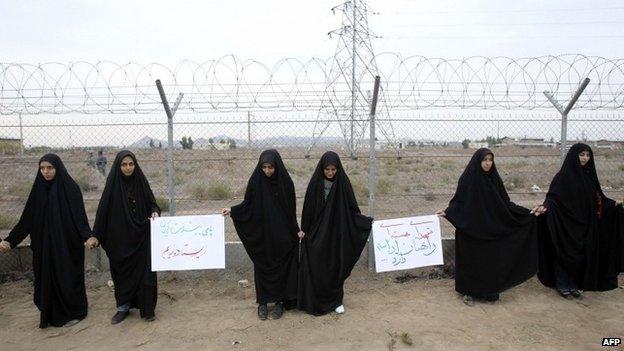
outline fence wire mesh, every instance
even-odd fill
[[[295,183],[299,215],[308,180],[322,153],[329,149],[340,153],[363,212],[369,214],[369,162],[368,117],[361,111],[353,116],[327,115],[324,110],[332,100],[331,94],[348,93],[349,87],[327,94],[323,62],[315,61],[304,63],[285,60],[272,68],[253,62],[244,63],[231,58],[204,64],[184,63],[172,70],[159,66],[114,65],[110,63],[51,66],[0,65],[0,201],[0,236],[4,237],[18,220],[36,174],[38,157],[49,151],[59,154],[82,190],[89,219],[92,224],[108,170],[103,171],[94,163],[100,149],[108,160],[107,169],[120,149],[134,150],[163,210],[168,213],[167,148],[167,120],[152,79],[167,71],[163,77],[170,102],[182,90],[186,96],[174,117],[174,183],[176,215],[209,214],[242,201],[248,178],[262,149],[278,148]],[[378,115],[376,125],[389,127],[377,134],[376,219],[429,214],[446,207],[455,190],[458,178],[476,147],[493,147],[498,167],[513,201],[528,207],[541,203],[551,180],[558,170],[561,117],[540,92],[545,88],[565,97],[584,76],[592,76],[597,87],[591,85],[567,120],[568,144],[583,140],[594,148],[598,173],[606,195],[621,201],[624,194],[624,119],[622,113],[621,61],[575,55],[521,60],[472,58],[461,61],[395,57],[394,70],[387,70],[382,114]],[[231,222],[226,220],[226,242],[239,242]],[[443,235],[451,237],[454,230],[443,220]],[[0,268],[23,266],[3,258]],[[227,85],[225,72],[229,72],[239,83]],[[355,137],[358,147],[351,150],[349,137]],[[247,261],[243,250],[232,252]],[[349,124],[361,129],[350,133]],[[383,54],[376,61],[383,67]]]
[[[527,206],[540,203],[559,164],[557,136],[560,128],[559,116],[554,113],[517,114],[489,112],[485,114],[460,115],[446,114],[404,116],[393,120],[398,149],[378,140],[377,217],[388,218],[418,214],[428,214],[446,206],[455,189],[458,178],[475,148],[485,146],[494,148],[498,165],[508,190],[516,201]],[[369,159],[367,150],[362,148],[352,160],[336,123],[330,123],[324,136],[310,149],[313,138],[309,134],[317,120],[312,116],[282,117],[273,115],[245,114],[237,118],[231,115],[209,118],[181,113],[174,124],[175,200],[178,215],[214,213],[241,200],[250,174],[261,151],[267,148],[277,148],[281,153],[296,185],[299,213],[309,178],[321,154],[327,150],[334,150],[341,154],[363,211],[368,212]],[[89,152],[97,158],[97,151],[102,150],[109,167],[117,151],[124,147],[135,151],[161,205],[167,211],[166,125],[164,116],[87,117],[69,115],[46,118],[23,116],[22,133],[25,144],[22,157],[19,147],[5,150],[0,158],[3,195],[0,201],[1,229],[5,235],[18,219],[37,171],[37,160],[44,152],[53,151],[59,154],[84,192],[85,205],[92,222],[107,173],[101,173],[89,158]],[[619,114],[575,114],[568,126],[571,142],[583,140],[594,146],[599,176],[607,194],[620,199],[624,190],[624,163],[622,142],[615,140],[624,125]],[[17,137],[19,133],[13,117],[3,117],[2,134]],[[228,220],[226,241],[237,241],[237,236]],[[445,234],[452,234],[451,228],[445,227]]]

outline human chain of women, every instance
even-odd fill
[[[415,250],[430,255],[441,244],[432,245],[433,224],[445,217],[455,228],[455,288],[469,307],[480,301],[497,302],[501,293],[523,283],[537,274],[540,282],[568,300],[583,299],[583,291],[605,291],[618,288],[618,275],[624,271],[624,210],[621,203],[605,196],[596,172],[595,157],[590,146],[579,142],[570,148],[560,169],[554,176],[544,200],[529,210],[511,201],[497,168],[493,151],[484,147],[475,152],[459,178],[456,191],[448,206],[426,220],[389,221],[378,224],[393,239],[410,238],[410,230],[420,242],[408,240],[409,250],[387,241],[378,248],[400,256]],[[147,323],[155,320],[158,281],[151,248],[153,224],[160,222],[160,230],[165,237],[183,232],[203,237],[222,231],[207,224],[189,223],[177,224],[157,221],[161,211],[134,152],[121,150],[115,158],[99,203],[93,228],[88,222],[81,191],[57,155],[47,154],[40,158],[36,168],[36,177],[19,221],[0,245],[0,252],[8,252],[29,236],[33,254],[34,302],[40,311],[39,328],[72,326],[87,317],[88,310],[84,272],[85,247],[91,249],[101,245],[108,256],[116,304],[111,324],[119,324],[136,308]],[[280,319],[288,309],[298,309],[317,316],[331,313],[344,314],[344,285],[367,243],[374,219],[361,213],[351,182],[338,154],[329,150],[322,155],[308,182],[299,223],[297,219],[295,186],[279,152],[271,148],[262,152],[248,180],[243,202],[222,209],[221,214],[232,219],[237,233],[253,264],[258,319]],[[176,247],[175,242],[162,250],[164,260],[183,255],[194,257],[203,256],[207,247]]]

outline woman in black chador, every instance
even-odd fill
[[[361,214],[349,179],[344,170],[338,155],[329,150],[321,158],[307,187],[302,214],[302,229],[305,235],[301,243],[298,296],[298,308],[314,315],[321,315],[331,312],[344,313],[343,298],[343,286],[360,256],[368,238],[372,224],[372,219]]]
[[[297,257],[299,228],[296,217],[296,202],[294,186],[278,152],[272,149],[263,151],[248,183],[242,204],[223,209],[223,215],[231,215],[237,232],[249,256],[254,264],[254,275],[259,319],[266,320],[269,313],[267,303],[276,303],[271,312],[271,319],[278,319],[283,315],[284,309],[293,307],[296,298],[297,278]]]
[[[84,208],[83,198],[79,187],[69,174],[60,158],[53,154],[47,154],[39,160],[39,170],[19,222],[13,229],[5,241],[0,242],[0,251],[5,252],[16,246],[30,234],[30,246],[33,256],[34,290],[34,302],[40,311],[40,328],[74,325],[87,316],[87,301],[84,278],[84,247],[92,248],[97,245],[97,240],[92,235]]]
[[[460,178],[457,189],[446,210],[440,210],[436,213],[446,218],[456,228],[455,237],[455,290],[464,296],[464,302],[471,307],[474,303],[474,299],[482,299],[488,301],[498,301],[500,293],[527,280],[537,272],[537,225],[535,217],[539,212],[532,211],[511,202],[496,167],[492,151],[483,147],[475,152]]]
[[[623,270],[624,236],[620,219],[623,213],[622,207],[604,195],[597,176],[593,152],[587,144],[578,143],[571,147],[560,170],[553,178],[541,212],[547,209],[546,216],[540,222],[540,249],[538,277],[544,285],[556,288],[560,295],[567,299],[582,298],[581,290],[603,291],[616,288],[618,275]]]
[[[137,161],[136,157],[132,152],[124,150],[118,153],[112,166],[97,211],[94,230],[109,258],[112,279],[115,285],[116,314],[112,318],[111,323],[116,324],[124,320],[129,313],[130,308],[139,308],[141,317],[148,321],[154,320],[157,297],[157,274],[151,271],[150,232],[150,220],[160,215],[160,211],[148,182]]]

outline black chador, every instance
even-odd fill
[[[94,230],[109,259],[111,275],[115,286],[115,297],[118,309],[126,307],[138,308],[142,318],[150,319],[154,317],[154,312],[157,300],[157,274],[151,271],[150,236],[150,218],[153,213],[161,213],[148,182],[137,161],[136,157],[132,152],[124,150],[118,153],[112,166],[97,211]],[[121,168],[122,160],[129,156],[134,164],[134,170],[131,175],[124,175]]]
[[[617,278],[619,273],[624,270],[623,256],[624,250],[624,237],[621,219],[624,212],[614,201],[606,197],[601,188],[597,175],[593,152],[588,145],[578,143],[571,147],[560,170],[552,180],[544,205],[547,209],[546,215],[540,222],[540,261],[538,277],[544,285],[557,288],[565,298],[571,292],[578,298],[578,290],[588,290],[601,291],[613,289],[618,286]],[[583,167],[579,155],[584,152],[590,158]]]
[[[40,311],[40,329],[50,325],[58,327],[70,321],[83,319],[87,314],[87,301],[84,277],[84,244],[92,234],[85,211],[82,194],[79,187],[69,174],[60,158],[53,154],[47,154],[40,159],[39,164],[45,161],[51,164],[56,171],[53,180],[47,180],[38,172],[20,220],[10,233],[6,240],[10,243],[11,247],[15,247],[29,235],[31,240],[30,248],[33,254],[34,289],[34,302]]]
[[[231,214],[237,233],[254,265],[254,272],[257,303],[262,306],[272,302],[280,303],[284,302],[288,308],[296,297],[297,274],[298,226],[296,216],[296,202],[294,186],[290,176],[277,150],[265,150],[260,156],[259,160],[248,182],[243,202],[231,208]],[[262,167],[268,163],[274,170],[270,177],[266,175]]]
[[[494,154],[488,149],[482,148],[475,152],[460,178],[456,192],[445,211],[446,217],[456,229],[455,236],[455,264],[456,268],[455,285],[456,291],[466,296],[491,300],[498,300],[498,294],[525,281],[537,272],[537,226],[536,219],[529,210],[511,202],[494,162]],[[488,172],[483,168],[482,163],[489,155],[492,164]]]
[[[372,219],[361,214],[349,179],[344,170],[338,155],[331,151],[324,154],[318,164],[307,187],[302,214],[302,229],[305,234],[301,244],[301,251],[298,296],[298,308],[315,315],[321,315],[330,312],[343,305],[343,286],[360,256],[368,238],[372,224]],[[325,170],[330,167],[335,169],[335,174],[330,178],[326,176]]]

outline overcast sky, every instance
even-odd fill
[[[0,0],[0,62],[38,63],[87,61],[92,63],[107,60],[123,63],[131,61],[143,64],[155,62],[172,67],[183,59],[204,62],[232,54],[242,60],[255,59],[269,66],[283,58],[294,58],[306,61],[314,57],[327,59],[336,51],[337,37],[330,38],[327,33],[341,26],[342,12],[330,10],[341,2],[330,0],[237,0],[223,1],[189,0],[169,1],[159,0],[142,1],[122,0],[95,1],[75,0]],[[489,56],[529,57],[545,55],[576,54],[595,55],[610,58],[624,58],[624,2],[612,0],[555,0],[551,1],[535,0],[499,1],[489,0],[372,0],[368,2],[370,28],[379,38],[372,40],[375,52],[396,52],[404,56],[418,55],[451,59],[473,56]],[[85,144],[92,141],[89,133],[79,133],[77,129],[75,135],[56,142]],[[539,134],[525,126],[502,132],[506,135]],[[605,132],[619,129],[610,124],[593,137],[620,138]],[[140,135],[125,135],[120,144],[134,141]],[[541,134],[545,137],[557,136],[558,128],[555,124],[551,132]],[[38,133],[26,137],[33,144],[39,144]],[[571,135],[580,134],[586,127],[571,128]],[[5,128],[1,134],[14,135],[18,130]],[[229,133],[237,136],[243,132],[225,130],[213,132]],[[466,131],[460,130],[452,138],[463,138]]]
[[[331,8],[341,2],[324,0],[241,0],[219,1],[195,0],[166,1],[162,0],[139,1],[125,0],[92,1],[76,0],[27,0],[15,1],[1,0],[0,8],[0,62],[24,62],[28,63],[113,60],[119,62],[132,61],[142,63],[156,62],[172,65],[183,59],[204,61],[232,54],[242,59],[254,59],[270,64],[282,58],[291,57],[305,60],[314,57],[327,58],[333,54],[337,42],[327,36],[327,32],[340,27],[342,13],[332,14]],[[488,0],[437,1],[409,0],[370,0],[369,5],[371,30],[381,37],[372,42],[376,52],[398,52],[405,56],[420,55],[431,57],[458,58],[476,55],[521,57],[554,54],[577,53],[615,58],[624,57],[624,2],[611,0],[500,1]]]

